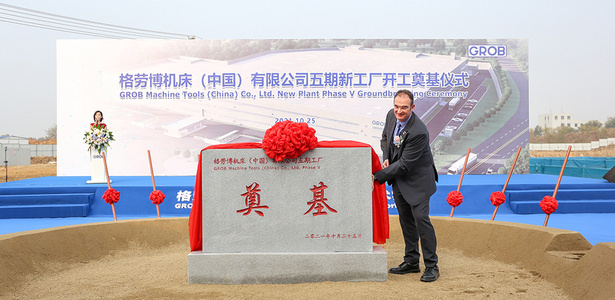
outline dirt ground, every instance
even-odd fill
[[[570,157],[581,157],[585,156],[594,157],[615,157],[615,145],[609,145],[609,146],[597,148],[597,149],[586,151],[571,151]],[[530,157],[565,157],[567,151],[530,151]]]
[[[468,256],[455,249],[439,248],[441,278],[433,283],[419,282],[421,274],[389,275],[387,282],[331,282],[291,284],[231,285],[188,284],[187,271],[187,256],[189,249],[187,234],[187,217],[179,222],[166,223],[153,221],[136,227],[112,227],[105,225],[82,225],[70,230],[43,230],[25,234],[15,234],[0,236],[0,280],[0,299],[334,299],[561,299],[572,299],[562,289],[542,278],[540,274],[510,264]],[[396,266],[402,261],[403,243],[397,217],[391,217],[391,237],[385,248],[388,254],[388,268]],[[125,226],[134,226],[134,222],[127,222]]]
[[[32,178],[51,176],[57,176],[57,164],[55,163],[56,159],[55,157],[32,157],[31,160],[31,165],[19,166],[8,166],[8,171],[3,164],[0,167],[0,182],[14,181]]]

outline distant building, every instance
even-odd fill
[[[14,157],[16,157],[17,153],[26,153],[23,159],[23,162],[13,164],[14,165],[30,165],[30,157],[43,156],[57,156],[57,144],[30,144],[28,138],[10,135],[4,135],[0,137],[0,162],[2,162],[3,155],[8,151],[12,151]],[[9,161],[9,166],[13,163]]]
[[[0,136],[0,158],[0,162],[2,162],[2,166],[6,165],[13,166],[30,165],[31,161],[31,151],[28,138],[21,137],[9,135]]]
[[[588,121],[582,120],[575,120],[572,114],[558,113],[551,113],[549,114],[545,114],[539,115],[538,119],[538,125],[543,128],[571,127],[577,129]]]
[[[3,135],[5,136],[0,136],[0,144],[15,145],[28,145],[29,143],[29,139],[24,137],[20,137],[11,135]]]

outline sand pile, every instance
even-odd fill
[[[615,243],[603,243],[593,247],[578,233],[563,230],[513,223],[443,218],[434,218],[433,222],[438,236],[441,278],[433,283],[419,282],[420,274],[390,275],[386,282],[331,282],[279,285],[191,285],[187,284],[188,218],[166,218],[162,219],[132,220],[73,226],[4,235],[0,236],[0,299],[90,299],[94,298],[133,299],[252,299],[314,299],[333,298],[372,299],[377,298],[394,299],[609,299],[615,295],[614,273],[615,267]],[[385,246],[389,267],[399,265],[403,254],[403,243],[397,217],[391,217],[391,238]]]

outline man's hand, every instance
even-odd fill
[[[389,160],[387,159],[382,163],[382,167],[383,169],[389,166]]]

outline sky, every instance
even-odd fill
[[[615,112],[610,103],[609,92],[614,80],[615,60],[612,53],[615,48],[615,18],[611,17],[615,9],[615,1],[537,1],[533,0],[507,1],[470,0],[412,1],[319,0],[301,1],[280,0],[246,1],[151,0],[145,1],[123,0],[88,1],[78,0],[0,0],[0,4],[7,4],[58,15],[122,26],[197,36],[202,39],[290,39],[299,38],[322,39],[328,38],[419,39],[473,39],[512,38],[529,39],[530,127],[538,125],[538,115],[548,113],[571,113],[576,120],[598,120],[604,123],[608,117],[615,117]],[[8,134],[25,137],[44,137],[47,130],[57,122],[56,95],[56,41],[64,39],[99,39],[95,37],[31,27],[5,22],[0,19],[0,135]],[[8,12],[0,7],[0,17]]]

